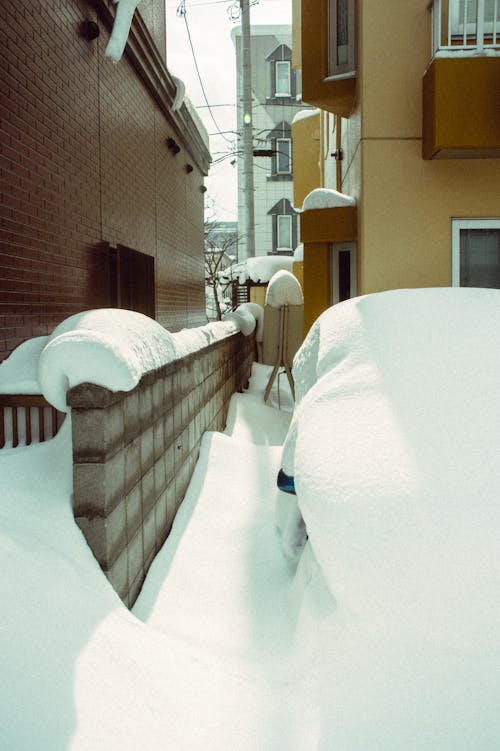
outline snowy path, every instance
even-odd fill
[[[4,610],[0,631],[3,657],[0,685],[0,748],[5,751],[157,751],[308,751],[317,747],[315,713],[306,697],[310,695],[307,672],[293,658],[294,605],[291,596],[292,576],[281,553],[274,523],[275,480],[289,415],[264,405],[260,394],[237,395],[230,414],[230,435],[206,434],[195,474],[169,540],[155,561],[133,614],[121,604],[97,565],[71,517],[68,427],[53,441],[26,449],[3,452],[0,461],[2,481],[0,512],[0,564],[3,570],[0,595]]]

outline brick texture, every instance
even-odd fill
[[[132,248],[155,257],[157,319],[170,330],[204,323],[203,240],[203,212],[202,175],[195,163],[191,173],[185,171],[185,162],[192,162],[184,149],[174,156],[164,144],[172,129],[125,55],[116,66],[103,56],[109,33],[85,0],[19,0],[0,4],[0,361],[26,338],[50,333],[57,323],[75,312],[109,305],[102,241]],[[143,0],[143,18],[164,60],[165,40],[163,0]],[[99,38],[89,42],[79,33],[83,19],[98,21],[100,32]]]

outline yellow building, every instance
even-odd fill
[[[303,275],[306,330],[326,306],[350,296],[394,288],[456,285],[500,287],[500,145],[500,0],[432,0],[383,0],[294,0],[294,64],[302,70],[303,100],[319,108],[313,116],[298,117],[292,126],[294,149],[294,205],[299,209],[313,188],[325,189],[306,202],[301,218],[301,239],[304,245]],[[344,205],[331,190],[353,197],[355,205]]]

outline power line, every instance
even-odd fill
[[[186,0],[181,0],[177,9],[177,15],[183,18],[186,28],[187,35],[196,71],[202,92],[205,101],[211,117],[217,131],[226,141],[229,145],[231,142],[224,134],[221,130],[215,118],[204,87],[196,57],[188,23],[187,18]]]

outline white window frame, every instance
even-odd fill
[[[330,265],[331,271],[331,275],[332,305],[339,303],[340,299],[339,289],[340,285],[339,274],[339,259],[341,251],[348,251],[350,260],[350,298],[357,296],[357,245],[355,241],[343,243],[331,243],[330,248],[330,255],[331,261]]]
[[[291,138],[285,138],[276,138],[276,174],[292,174],[292,145]],[[284,170],[280,169],[280,153],[283,153],[281,149],[283,144],[286,144],[286,150],[288,157],[288,169]]]
[[[356,67],[355,62],[355,0],[346,0],[348,4],[348,30],[347,59],[345,63],[338,63],[337,56],[339,46],[337,42],[337,9],[339,0],[328,0],[327,8],[328,22],[328,75],[326,80],[354,76]]]
[[[287,214],[276,214],[276,250],[278,251],[291,250],[293,241],[293,220],[291,215]],[[283,220],[286,219],[289,226],[289,232],[290,244],[286,246],[280,244],[280,234],[281,236],[280,227],[280,220]]]
[[[288,60],[276,60],[275,63],[275,97],[291,97],[291,62]],[[279,91],[278,88],[279,75],[278,74],[278,66],[286,66],[287,70],[288,91]]]
[[[451,283],[453,287],[460,287],[460,231],[463,229],[500,229],[500,218],[456,218],[452,219],[451,234]]]

